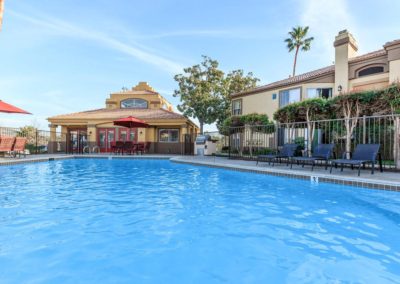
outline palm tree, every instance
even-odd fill
[[[296,50],[295,55],[293,67],[293,74],[291,75],[295,76],[295,72],[296,68],[297,58],[299,50],[306,51],[310,50],[311,46],[311,42],[315,39],[313,37],[305,38],[309,29],[309,27],[308,26],[304,27],[298,26],[291,29],[293,30],[289,32],[290,37],[284,40],[286,41],[289,52]]]

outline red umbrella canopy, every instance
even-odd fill
[[[132,116],[130,116],[128,117],[119,119],[114,121],[114,125],[121,126],[129,128],[145,128],[149,126],[145,121],[139,119]]]
[[[15,113],[28,114],[32,114],[26,111],[9,104],[6,103],[0,100],[0,112],[9,113]]]

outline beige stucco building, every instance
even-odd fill
[[[268,115],[271,120],[273,118],[273,114],[277,109],[290,103],[300,101],[309,98],[321,97],[326,98],[339,95],[342,93],[359,90],[376,89],[390,85],[388,84],[399,82],[400,78],[400,40],[396,40],[385,44],[382,49],[362,55],[357,55],[358,46],[352,34],[344,30],[337,35],[334,42],[335,52],[335,64],[319,69],[262,86],[240,93],[232,94],[232,115],[240,115],[252,113],[263,113]]]
[[[85,150],[91,151],[110,152],[113,144],[117,141],[131,141],[135,143],[141,143],[150,142],[150,153],[190,154],[192,147],[187,141],[191,142],[192,138],[198,131],[197,125],[182,115],[174,112],[172,106],[168,101],[145,82],[141,82],[130,90],[126,89],[119,92],[112,93],[105,101],[105,108],[55,116],[48,118],[51,135],[51,142],[56,141],[56,132],[58,127],[61,127],[61,132],[66,138],[66,151],[72,153],[79,153]],[[118,119],[127,117],[131,116],[145,121],[150,126],[147,128],[127,128],[115,126],[113,122]]]

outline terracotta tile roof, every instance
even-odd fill
[[[385,49],[382,49],[375,51],[358,56],[354,57],[350,59],[349,60],[350,64],[351,63],[357,62],[370,59],[381,56],[386,55],[386,51]]]
[[[158,94],[157,92],[148,90],[128,90],[124,91],[114,92],[111,94],[123,94],[127,95],[125,94],[134,95],[143,95],[150,94],[151,96],[151,94],[155,95],[153,94]]]
[[[113,120],[129,116],[133,116],[140,119],[147,121],[162,119],[186,119],[183,115],[166,110],[162,109],[108,109],[104,108],[100,109],[86,111],[54,116],[47,119],[49,120],[66,119],[100,119]]]
[[[248,94],[256,93],[280,87],[291,85],[302,82],[308,80],[316,78],[333,73],[335,69],[334,64],[330,66],[326,67],[309,72],[298,75],[282,80],[278,81],[265,85],[246,91],[234,94],[231,96],[238,96]]]
[[[322,68],[309,72],[292,77],[265,85],[261,86],[245,91],[239,93],[231,94],[232,97],[250,94],[256,93],[273,89],[277,88],[291,85],[299,83],[333,73],[334,73],[335,67],[336,66],[332,65],[327,67]],[[385,49],[381,49],[376,51],[375,51],[352,58],[349,61],[349,63],[354,63],[386,55],[387,53]],[[390,42],[389,45],[393,44],[393,42]],[[394,41],[395,43],[398,41]]]

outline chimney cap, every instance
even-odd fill
[[[352,34],[346,29],[339,31],[338,35],[335,37],[334,46],[335,48],[342,45],[347,44],[348,44],[356,51],[358,50],[358,46],[356,41]]]

